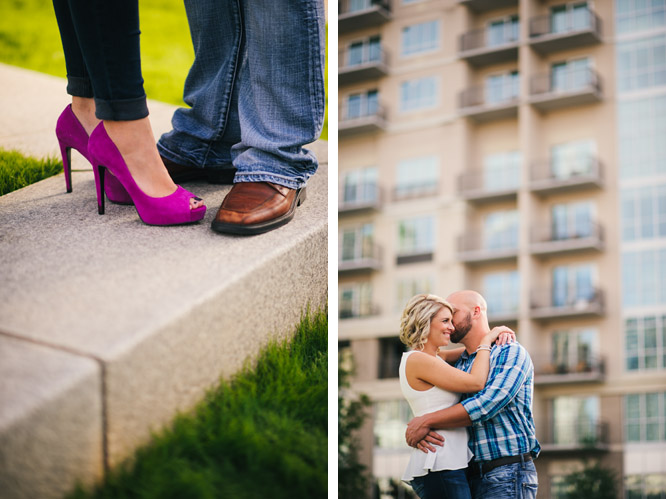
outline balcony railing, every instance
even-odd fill
[[[360,29],[382,25],[391,20],[391,10],[390,3],[386,0],[339,0],[338,33],[344,33]]]
[[[496,39],[496,34],[490,32],[487,28],[478,29],[467,32],[460,36],[460,42],[459,57],[466,60],[473,65],[479,67],[491,64],[502,63],[517,60],[519,43],[517,27],[512,25],[507,25]]]
[[[532,228],[531,237],[531,244],[530,249],[531,253],[540,256],[544,256],[590,250],[599,251],[603,250],[604,244],[604,233],[603,228],[599,223],[590,222],[584,225],[579,224],[575,226],[563,228],[553,227],[546,223],[538,224]]]
[[[550,357],[544,357],[532,356],[535,367],[535,384],[544,385],[570,383],[594,383],[603,382],[605,378],[605,366],[602,358],[590,355],[577,361],[557,361]]]
[[[489,323],[491,327],[513,323],[517,322],[519,313],[518,306],[514,305],[515,306],[507,306],[503,308],[492,308],[490,306],[487,313],[488,317]]]
[[[572,12],[562,16],[543,15],[531,19],[529,29],[531,46],[537,51],[544,54],[596,44],[601,42],[601,20],[597,14],[589,10]]]
[[[484,232],[474,233],[470,232],[459,237],[458,244],[458,257],[461,261],[472,264],[497,262],[500,261],[515,260],[518,255],[518,245],[517,234],[515,230],[511,230],[504,233],[498,233],[491,236]]]
[[[433,181],[416,184],[402,185],[396,186],[393,190],[393,199],[396,201],[436,196],[439,192],[439,187],[438,182]]]
[[[546,435],[537,435],[542,447],[542,452],[559,452],[563,453],[570,452],[604,452],[609,450],[609,430],[608,423],[603,421],[583,421],[585,420],[566,425],[562,424],[554,424],[549,427]]]
[[[361,303],[359,304],[355,304],[356,306],[347,307],[342,305],[339,311],[339,318],[344,319],[365,318],[372,317],[380,315],[381,311],[380,307],[378,305],[367,303]]]
[[[541,111],[546,111],[599,102],[602,97],[602,86],[601,79],[595,71],[589,68],[569,69],[549,74],[536,75],[531,79],[530,92],[530,103]]]
[[[382,250],[380,246],[376,244],[372,244],[369,249],[364,248],[363,254],[352,258],[344,259],[342,255],[341,256],[338,263],[338,273],[369,272],[381,269],[382,255]]]
[[[339,60],[338,81],[340,85],[344,85],[353,84],[382,77],[388,74],[389,62],[389,54],[383,49],[371,48],[365,44],[359,57],[352,57],[349,50],[339,51]]]
[[[563,191],[585,190],[601,188],[603,184],[603,169],[598,157],[590,156],[586,158],[579,158],[574,161],[566,162],[543,161],[534,163],[531,168],[530,190],[539,195],[546,195]]]
[[[518,5],[518,0],[458,0],[458,3],[466,6],[475,12],[479,13]]]
[[[604,295],[602,290],[597,288],[593,288],[584,296],[574,290],[570,290],[566,296],[553,296],[552,290],[537,290],[532,292],[530,296],[531,302],[531,318],[538,320],[546,320],[562,318],[587,317],[602,317],[605,313]]]
[[[397,254],[396,259],[396,264],[400,265],[407,264],[424,262],[428,262],[433,260],[434,254],[432,248],[425,248],[421,249],[415,249],[408,252],[404,251]]]
[[[338,129],[339,136],[349,136],[364,133],[382,131],[386,129],[386,114],[385,109],[381,106],[376,106],[369,108],[366,106],[359,111],[355,111],[351,114],[348,106],[344,106],[340,111],[339,116],[341,117],[339,122]]]
[[[380,187],[374,183],[361,183],[353,186],[353,188],[340,186],[338,198],[338,215],[345,214],[358,213],[364,211],[378,210],[381,206],[382,202],[382,192]]]
[[[492,173],[480,171],[467,172],[459,176],[458,181],[459,190],[462,196],[468,201],[478,203],[500,201],[516,199],[520,181],[520,168],[517,164],[516,166],[504,169],[501,173],[495,172]]]
[[[514,82],[508,82],[499,88],[491,91],[488,86],[482,86],[470,87],[459,94],[459,111],[461,115],[469,117],[481,122],[509,118],[517,116],[519,100],[518,93],[518,85]]]

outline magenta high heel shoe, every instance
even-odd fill
[[[87,133],[82,125],[71,109],[71,105],[68,105],[61,114],[57,121],[56,132],[62,156],[67,192],[72,192],[71,173],[71,148],[75,149],[87,159],[92,164],[91,159],[88,153],[88,142],[89,138]],[[131,198],[125,189],[117,179],[110,174],[105,183],[105,192],[110,201],[119,204],[133,204]],[[97,171],[94,171],[95,183],[99,183]]]
[[[97,170],[101,181],[97,188],[97,196],[99,213],[104,214],[104,198],[103,193],[105,173],[105,169],[110,170],[125,188],[132,199],[141,220],[145,223],[151,225],[174,225],[192,223],[201,220],[205,215],[206,207],[202,206],[195,209],[190,209],[190,198],[201,199],[178,185],[175,192],[167,196],[157,198],[146,195],[136,183],[133,178],[121,154],[106,132],[103,123],[100,123],[91,134],[88,145],[88,150],[93,161],[93,168]]]

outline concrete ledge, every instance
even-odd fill
[[[133,206],[107,205],[106,215],[97,215],[93,173],[80,155],[74,158],[73,192],[67,195],[62,174],[0,197],[0,255],[0,490],[15,490],[24,497],[59,497],[78,479],[88,483],[99,478],[104,466],[115,466],[179,411],[189,409],[219,377],[231,375],[271,337],[291,330],[307,306],[324,308],[327,298],[327,144],[319,141],[310,147],[320,160],[320,171],[309,181],[307,201],[297,210],[293,221],[276,231],[253,237],[222,236],[208,227],[229,187],[187,183],[187,188],[205,199],[209,210],[202,224],[180,227],[153,227],[142,224]],[[58,153],[53,124],[67,101],[63,80],[0,65],[0,78],[18,93],[24,87],[32,96],[34,109],[15,111],[32,121],[34,115],[49,125],[37,130],[39,123],[20,127],[21,134],[11,130],[12,120],[0,120],[0,145],[38,156]],[[168,129],[173,106],[149,103],[156,135]],[[0,96],[6,110],[21,99],[17,94]],[[66,437],[74,426],[64,424],[70,419],[81,429],[76,441]],[[35,142],[34,150],[22,138],[28,133]],[[28,493],[32,482],[39,483],[39,493]],[[63,96],[64,103],[49,100],[52,95]],[[83,411],[81,400],[95,399]],[[74,451],[85,451],[85,459]]]

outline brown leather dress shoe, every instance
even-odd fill
[[[212,224],[212,229],[218,232],[245,235],[260,234],[277,228],[287,223],[293,218],[296,207],[303,203],[306,197],[306,188],[292,189],[268,182],[244,182],[234,184],[231,190],[226,196]]]
[[[174,162],[162,156],[161,157],[162,161],[175,184],[180,184],[195,181],[206,181],[212,184],[232,184],[236,171],[232,166],[221,168],[200,168],[182,165]]]

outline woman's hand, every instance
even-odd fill
[[[497,345],[502,345],[516,341],[516,335],[514,331],[509,328],[505,326],[498,326],[493,328],[489,334],[485,336],[483,343],[492,345],[495,341]],[[486,343],[485,339],[489,342]]]

